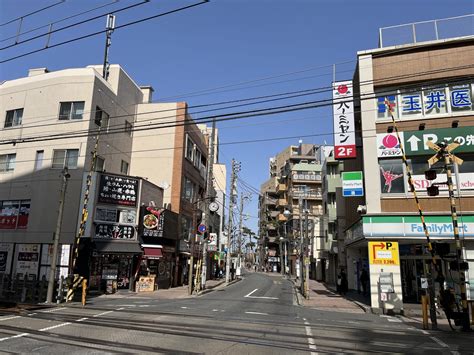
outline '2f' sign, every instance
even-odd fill
[[[343,146],[336,146],[335,149],[335,157],[336,159],[345,158],[355,158],[356,156],[356,152],[355,145],[347,145]]]

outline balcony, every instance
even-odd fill
[[[295,182],[306,182],[321,183],[322,181],[322,177],[320,173],[316,173],[298,172],[293,172],[291,176],[292,176],[292,181]]]
[[[338,176],[331,176],[327,175],[326,177],[327,181],[327,189],[328,193],[334,193],[336,192],[336,188],[338,188],[342,187],[342,182],[340,177]]]
[[[293,199],[299,199],[300,197],[304,199],[311,200],[321,200],[322,198],[322,191],[320,190],[311,190],[307,191],[301,190],[292,190],[291,194]]]
[[[277,201],[276,199],[265,197],[264,199],[264,203],[265,205],[274,206],[276,205]]]
[[[289,220],[283,215],[285,214],[280,213],[278,216],[278,221],[281,222],[285,222]]]
[[[276,188],[276,192],[278,193],[285,192],[286,190],[286,185],[281,183],[280,183],[278,184],[277,184]]]
[[[288,202],[286,198],[281,198],[277,200],[277,206],[279,206],[279,207],[283,206],[283,207],[288,205]]]

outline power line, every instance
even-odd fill
[[[270,97],[274,95],[263,96],[250,98],[213,103],[197,105],[188,106],[188,108],[196,108],[244,101],[248,101],[261,98]],[[167,109],[163,110],[157,110],[134,114],[118,115],[112,116],[109,118],[126,117],[136,115],[174,111],[176,109]],[[327,91],[333,90],[331,86],[324,86],[315,88],[297,91],[275,94],[275,96],[290,94],[308,91],[328,89]],[[27,125],[23,124],[21,127],[12,127],[8,129],[10,130],[28,128],[41,127],[53,125],[57,126],[57,122],[43,125]],[[388,77],[378,81],[371,80],[367,80],[359,83],[377,83],[377,85],[381,85],[385,81],[395,78],[400,78],[400,76],[395,76],[393,77]],[[50,120],[50,118],[57,118],[57,114],[53,116],[40,116],[28,117],[28,119],[46,117],[47,119],[38,121],[34,124],[41,122],[46,122]],[[372,66],[375,67],[396,63],[407,61],[408,60],[400,60],[394,62],[377,64]],[[76,120],[78,121],[66,122],[63,124],[80,123],[84,121]],[[436,55],[429,55],[430,59],[435,56],[443,56],[448,55],[444,53]],[[90,113],[94,114],[97,110],[92,110],[88,111],[84,111],[83,114]],[[27,90],[17,90],[19,91],[8,92],[9,95]],[[418,74],[407,74],[411,77]],[[36,87],[38,88],[48,87],[46,86]],[[154,103],[160,103],[157,99]],[[136,104],[131,104],[130,106],[136,106]],[[330,65],[332,66],[338,64],[336,63]],[[105,94],[110,98],[111,95]],[[471,48],[467,51],[473,51]],[[418,56],[416,60],[421,59]],[[408,61],[412,61],[414,59],[409,59]],[[429,72],[425,72],[421,74],[426,74]],[[323,74],[327,76],[331,74]],[[125,108],[121,108],[126,112]],[[115,100],[115,97],[110,99]],[[70,84],[76,84],[75,82]]]
[[[25,18],[33,15],[46,10],[53,7],[64,3],[66,1],[64,0],[63,0],[58,1],[58,2],[39,9],[24,15],[18,17],[1,24],[0,25],[0,26],[4,26],[14,22],[18,20],[22,20]]]
[[[135,126],[132,130],[133,132],[145,130],[175,127],[198,123],[206,123],[211,122],[214,118],[218,121],[224,121],[273,114],[330,106],[334,103],[332,99],[325,99],[298,103],[289,105],[285,105],[267,108],[221,114],[217,115],[208,116],[193,120],[187,120],[177,123],[176,120],[158,123]],[[0,141],[0,144],[12,144],[63,139],[74,137],[87,137],[95,134],[95,131],[86,130],[79,132],[67,132],[54,135],[44,136],[29,137],[18,139]],[[359,100],[374,99],[376,93],[370,93],[354,98]],[[108,130],[108,134],[125,132],[125,128]],[[386,91],[382,95],[390,95],[390,91]],[[445,84],[452,84],[452,82],[445,82]],[[474,65],[466,66],[467,67],[474,67]],[[463,67],[456,67],[457,70]],[[177,116],[170,116],[176,119]],[[453,70],[453,68],[449,68],[448,70]]]
[[[0,61],[0,63],[3,63],[28,56],[48,49],[60,46],[91,37],[104,33],[109,30],[106,29],[78,37],[58,43],[53,45],[49,45],[48,47],[42,48],[28,52]],[[114,31],[133,25],[153,19],[171,14],[185,10],[204,4],[208,2],[208,0],[204,0],[201,2],[197,3],[172,10],[134,21],[115,27]],[[138,3],[140,4],[135,4],[135,6],[140,5],[143,3]],[[147,2],[149,0],[144,0]]]
[[[1,47],[0,50],[3,50],[38,39],[46,36],[50,36],[50,35],[73,27],[87,23],[100,18],[109,14],[111,12],[108,12],[78,22],[56,29],[48,32],[44,34],[42,34],[32,37],[26,39],[7,46]],[[134,4],[118,9],[114,10],[113,13],[121,12],[144,4],[149,2],[149,0],[143,0],[142,2]],[[59,20],[55,23],[60,22]]]
[[[18,33],[17,35],[8,37],[0,40],[0,44],[6,41],[38,30],[44,28],[49,27],[53,25],[70,19],[99,9],[102,8],[109,6],[118,2],[120,0],[113,0],[112,2],[99,6],[93,8],[82,12],[71,15],[45,25],[42,25],[26,31]]]

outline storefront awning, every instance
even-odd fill
[[[163,257],[162,249],[160,248],[149,248],[145,247],[144,249],[144,253],[143,257],[145,258],[152,259],[158,259],[162,257]]]
[[[95,249],[100,253],[114,253],[118,254],[122,253],[127,254],[141,254],[142,252],[140,245],[136,242],[113,241],[103,242],[99,242],[95,241]]]

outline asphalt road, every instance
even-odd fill
[[[25,353],[50,354],[145,353],[270,354],[347,353],[392,353],[473,354],[474,334],[433,333],[416,329],[395,317],[382,317],[370,314],[354,314],[308,309],[296,305],[293,284],[278,274],[246,274],[243,280],[227,287],[193,298],[170,300],[161,300],[151,297],[131,297],[120,299],[110,299],[96,298],[84,308],[77,306],[58,307],[26,312],[22,314],[0,314],[0,353],[10,354]]]

